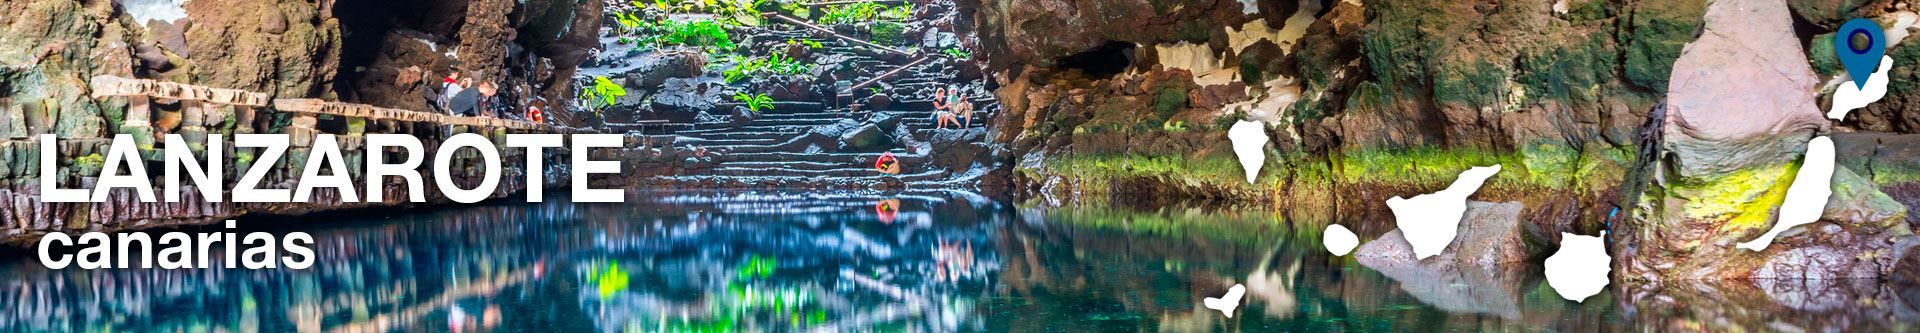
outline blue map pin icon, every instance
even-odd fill
[[[1868,78],[1877,71],[1879,63],[1885,53],[1886,39],[1882,27],[1875,22],[1864,18],[1855,18],[1842,25],[1835,35],[1834,45],[1837,57],[1845,68],[1857,88],[1864,89]],[[1857,45],[1852,41],[1857,38],[1863,39],[1865,43]]]

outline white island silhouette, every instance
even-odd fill
[[[1393,197],[1386,202],[1394,214],[1398,227],[1411,246],[1417,259],[1423,259],[1441,253],[1457,234],[1460,221],[1466,210],[1466,199],[1473,194],[1491,177],[1501,171],[1501,164],[1486,167],[1474,167],[1464,172],[1447,188],[1441,191],[1409,198]]]

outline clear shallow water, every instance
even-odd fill
[[[1580,303],[1562,300],[1544,284],[1536,267],[1443,270],[1371,269],[1346,258],[1330,257],[1317,242],[1320,223],[1291,229],[1282,214],[1191,208],[1026,209],[971,195],[839,196],[642,192],[624,204],[516,203],[305,219],[249,218],[242,225],[286,223],[315,235],[320,259],[311,270],[46,270],[30,257],[8,257],[0,267],[8,284],[0,292],[0,331],[1101,331],[1480,331],[1797,330],[1912,331],[1920,289],[1909,282],[1842,282],[1851,298],[1821,301],[1817,286],[1757,289],[1747,284],[1688,284],[1652,290],[1615,288]],[[1200,306],[1202,297],[1221,295],[1236,282],[1249,286],[1245,303],[1232,319]],[[1360,225],[1363,241],[1391,226]]]

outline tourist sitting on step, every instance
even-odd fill
[[[964,119],[965,123],[963,124],[958,120],[953,121],[961,129],[969,128],[974,110],[974,106],[969,100],[962,98],[958,92],[955,92],[951,98],[954,101],[949,104],[951,111],[950,113],[956,117]]]
[[[940,129],[944,129],[947,123],[952,122],[957,125],[959,124],[952,109],[955,105],[954,104],[958,99],[956,98],[957,94],[953,93],[947,88],[937,88],[934,95],[933,104],[936,110],[935,116],[936,128]]]

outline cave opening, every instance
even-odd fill
[[[382,62],[405,56],[406,51],[393,44],[393,38],[417,39],[438,47],[434,52],[445,52],[454,44],[453,35],[463,22],[463,14],[466,10],[466,2],[421,0],[339,0],[332,8],[333,16],[339,20],[342,34],[341,41],[340,65],[334,83],[334,90],[342,101],[371,104],[389,107],[418,107],[413,105],[396,104],[386,98],[366,95],[372,92],[392,89],[394,74],[382,70]],[[441,66],[427,66],[426,71],[438,72]]]
[[[1101,46],[1060,58],[1056,63],[1060,69],[1078,70],[1088,77],[1095,79],[1106,79],[1126,71],[1133,66],[1137,59],[1136,50],[1137,44],[1118,41],[1108,41]]]

